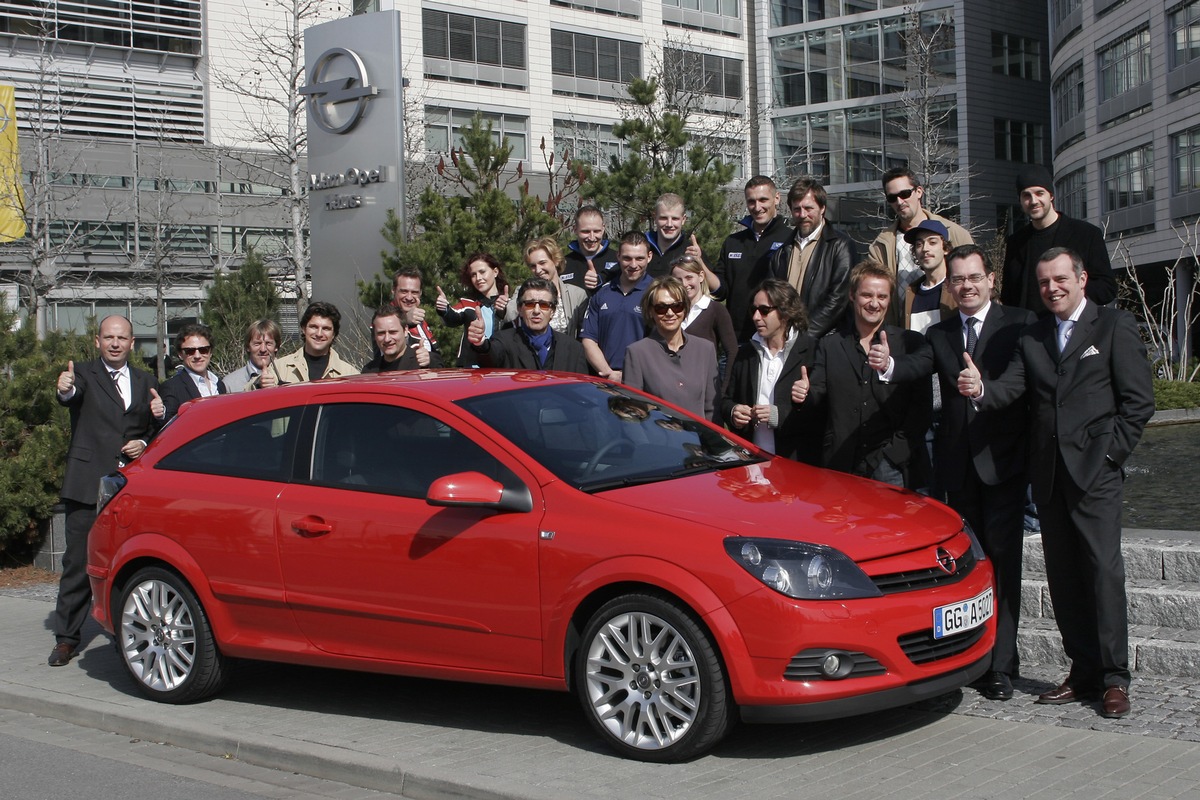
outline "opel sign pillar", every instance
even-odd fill
[[[305,84],[300,91],[307,101],[307,120],[312,298],[336,303],[343,316],[343,327],[362,324],[370,318],[359,302],[356,280],[369,281],[382,269],[381,253],[388,247],[381,233],[390,209],[403,220],[403,109],[399,12],[387,11],[354,16],[313,26],[305,31]]]

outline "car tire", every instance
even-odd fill
[[[735,710],[720,657],[708,634],[687,610],[675,602],[654,595],[638,594],[619,597],[603,605],[589,620],[576,659],[576,689],[590,723],[611,746],[624,756],[644,761],[670,763],[692,759],[716,745],[730,729]]]
[[[217,692],[227,680],[230,664],[217,647],[207,615],[192,589],[180,575],[162,568],[152,567],[140,570],[125,583],[114,610],[116,648],[141,693],[154,700],[174,704],[193,702]]]

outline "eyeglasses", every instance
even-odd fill
[[[915,188],[909,188],[896,193],[890,193],[884,194],[888,203],[894,203],[898,200],[908,200],[916,190]]]
[[[196,354],[207,355],[211,352],[211,346],[200,346],[198,347],[182,347],[181,351],[184,355],[191,356]]]
[[[686,303],[682,302],[677,302],[673,303],[659,303],[653,305],[653,310],[656,315],[663,316],[669,311],[677,315],[682,314],[686,308]]]
[[[972,284],[979,284],[985,280],[987,274],[981,273],[974,274],[965,276],[959,275],[952,276],[948,278],[950,285],[955,286],[961,286],[968,282]]]
[[[549,311],[553,308],[553,304],[551,302],[543,300],[525,300],[520,303],[521,307],[530,310],[537,308],[545,311]]]
[[[776,311],[778,307],[766,305],[751,306],[751,314],[757,313],[763,317],[768,316],[772,311]]]

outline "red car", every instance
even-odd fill
[[[197,700],[221,689],[233,658],[243,658],[576,692],[600,737],[626,756],[658,762],[689,759],[717,744],[735,719],[780,722],[847,716],[900,705],[961,688],[987,670],[994,636],[992,568],[961,518],[947,507],[910,492],[769,456],[742,440],[649,396],[597,380],[542,373],[445,371],[351,377],[188,403],[138,460],[104,481],[100,514],[88,542],[95,616],[110,633],[138,689],[153,699],[176,704]]]

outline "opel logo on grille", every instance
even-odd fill
[[[938,547],[936,553],[936,559],[939,567],[948,575],[955,575],[957,568],[956,560],[946,548],[942,547]]]

